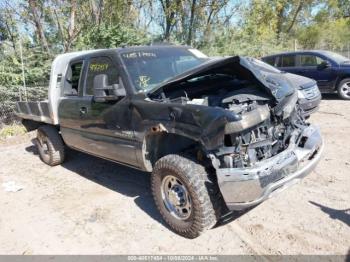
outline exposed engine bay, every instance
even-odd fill
[[[188,105],[195,105],[224,108],[226,110],[237,116],[241,120],[228,122],[225,127],[224,146],[219,148],[214,154],[219,158],[221,168],[249,167],[258,161],[270,158],[286,149],[289,144],[289,139],[293,131],[300,128],[300,133],[308,125],[305,120],[301,115],[295,98],[295,94],[291,94],[283,103],[276,103],[263,89],[253,82],[245,81],[236,79],[228,81],[228,76],[207,76],[206,83],[206,87],[194,88],[197,84],[197,81],[189,81],[181,88],[167,94],[163,93],[159,98],[160,100]],[[289,108],[287,113],[279,110],[282,104],[284,109]],[[219,85],[225,81],[225,86]]]
[[[246,167],[254,165],[255,162],[270,158],[281,152],[287,148],[289,144],[289,140],[293,131],[296,129],[300,129],[300,133],[303,128],[307,126],[303,119],[295,111],[286,119],[282,119],[274,115],[273,112],[268,105],[257,105],[257,101],[253,101],[242,104],[242,106],[249,109],[240,113],[243,119],[246,114],[252,115],[255,113],[254,120],[249,122],[250,126],[246,129],[242,129],[237,132],[233,132],[235,128],[230,128],[226,131],[224,143],[224,147],[220,148],[216,155],[222,157],[221,163],[224,163],[224,167],[232,168],[233,167]],[[226,127],[231,125],[230,122]]]

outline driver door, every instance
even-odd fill
[[[82,149],[87,152],[105,158],[137,167],[137,162],[135,150],[136,144],[131,124],[131,111],[129,108],[129,100],[125,95],[117,98],[112,101],[106,101],[98,102],[93,98],[95,77],[99,75],[105,75],[108,86],[118,84],[120,88],[123,88],[122,80],[119,78],[118,69],[111,58],[106,56],[91,57],[87,62],[86,75],[82,98],[79,111],[80,117],[81,140],[83,140]],[[101,85],[96,88],[103,88]]]

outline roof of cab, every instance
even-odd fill
[[[53,63],[66,63],[75,58],[78,57],[95,53],[97,53],[110,50],[112,49],[97,49],[93,50],[89,50],[72,52],[57,55]]]
[[[90,50],[71,52],[57,55],[53,62],[53,65],[57,66],[61,65],[65,65],[71,61],[72,59],[80,57],[87,55],[96,54],[106,52],[122,52],[135,51],[150,50],[157,48],[163,49],[164,48],[192,48],[188,46],[177,45],[159,44],[155,45],[131,46],[107,49],[100,49]]]

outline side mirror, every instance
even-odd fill
[[[122,97],[126,95],[125,93],[125,89],[124,88],[120,88],[119,84],[108,85],[108,76],[105,74],[99,74],[94,77],[93,86],[93,90],[94,100],[97,102],[102,102],[116,100],[120,97]]]
[[[331,63],[328,61],[325,60],[321,62],[317,67],[317,69],[321,70],[331,67]]]

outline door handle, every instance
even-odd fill
[[[80,111],[80,115],[81,117],[85,115],[87,112],[87,108],[85,107],[81,107],[79,111]]]

